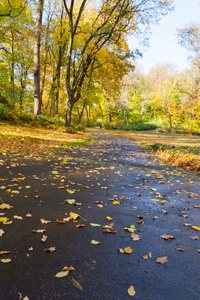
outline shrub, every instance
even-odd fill
[[[65,133],[74,134],[77,132],[74,128],[70,127],[66,127],[65,131],[67,132]]]
[[[124,126],[124,129],[127,130],[133,130],[137,131],[148,130],[154,130],[158,127],[156,125],[150,124],[142,124],[144,123],[140,124],[141,123],[137,124],[139,123],[135,123],[131,124]]]
[[[85,132],[85,126],[82,124],[78,124],[80,125],[76,126],[75,130]]]

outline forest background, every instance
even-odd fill
[[[151,24],[157,23],[162,16],[173,10],[173,1],[147,0],[129,1],[131,0],[79,1],[54,0],[50,1],[30,1],[2,0],[0,5],[0,120],[13,120],[13,122],[21,122],[33,123],[40,119],[44,123],[49,121],[53,123],[57,122],[64,123],[71,133],[78,124],[90,127],[98,126],[108,129],[159,129],[163,131],[169,131],[173,129],[198,132],[200,124],[200,24],[189,24],[182,28],[177,28],[177,42],[188,49],[191,55],[189,69],[179,72],[173,64],[156,65],[145,76],[137,66],[137,57],[141,55],[138,49],[130,50],[127,43],[128,35],[136,35],[145,42]]]

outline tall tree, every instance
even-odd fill
[[[41,107],[42,103],[41,102],[40,83],[40,48],[41,30],[42,20],[43,10],[44,0],[39,0],[38,3],[38,11],[36,23],[35,36],[34,55],[34,115],[38,115],[41,114]]]
[[[66,116],[66,126],[70,126],[72,109],[74,105],[81,97],[81,90],[90,65],[95,55],[104,47],[110,45],[115,44],[129,32],[131,31],[135,31],[139,23],[148,24],[158,18],[170,8],[172,4],[171,0],[167,1],[153,0],[155,1],[147,0],[110,0],[100,1],[96,7],[94,6],[89,9],[89,5],[86,0],[80,1],[76,3],[74,0],[69,1],[63,0],[65,10],[68,16],[69,30],[69,41],[67,54],[66,88],[68,96]],[[77,40],[80,39],[80,35],[84,38],[77,52],[76,49]],[[85,24],[83,21],[85,17]]]

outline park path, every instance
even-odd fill
[[[200,289],[199,280],[200,272],[199,233],[192,226],[200,227],[200,186],[199,175],[183,171],[161,164],[130,141],[98,131],[91,131],[98,139],[95,143],[83,147],[55,153],[52,157],[36,157],[0,156],[0,196],[3,203],[13,207],[9,209],[0,210],[0,218],[8,218],[7,224],[0,224],[0,251],[11,251],[11,254],[0,254],[0,299],[35,299],[39,300],[60,299],[113,299],[131,299],[128,290],[133,285],[135,292],[134,299],[151,300],[177,299],[184,300],[200,300]],[[60,278],[54,276],[66,266],[75,268],[67,276]],[[101,243],[96,245],[91,243],[92,239]],[[75,205],[66,202],[75,199]],[[57,220],[67,222],[59,225]],[[131,225],[137,229],[132,233]],[[7,264],[3,259],[11,259]]]

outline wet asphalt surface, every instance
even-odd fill
[[[114,300],[123,299],[162,300],[167,299],[196,300],[200,299],[200,247],[200,233],[190,226],[200,226],[200,178],[198,174],[181,171],[158,162],[131,141],[99,132],[93,132],[98,138],[96,142],[90,145],[57,153],[53,156],[36,158],[12,156],[0,156],[0,196],[3,202],[14,207],[8,210],[0,210],[0,218],[7,217],[12,224],[0,224],[4,232],[0,238],[0,251],[11,251],[10,254],[0,255],[0,260],[9,258],[12,262],[6,263],[0,262],[0,300],[24,299],[26,297],[31,300],[78,299],[110,299]],[[141,240],[133,241],[130,233],[122,229],[134,224]],[[57,220],[68,218],[70,212],[80,215],[77,222],[69,221],[64,224],[57,224]],[[54,276],[66,266],[73,266],[75,270],[69,272],[68,276],[60,278]],[[112,224],[116,233],[103,233],[102,226]],[[117,249],[129,247],[134,251],[130,254],[122,254]],[[127,290],[133,284],[136,293],[134,297],[129,296]],[[66,204],[65,199],[74,199],[83,205]],[[168,256],[165,264],[156,263],[157,258]],[[160,237],[164,234],[171,235],[176,238],[167,240]],[[51,247],[55,247],[56,252],[44,252]],[[45,233],[33,233],[39,229],[45,229]],[[90,244],[92,240],[100,241],[99,245]],[[41,218],[51,222],[45,224],[40,223]],[[77,224],[85,224],[84,228],[76,228]],[[46,242],[40,241],[43,235],[47,236]],[[101,224],[96,228],[89,223]],[[107,221],[106,216],[110,216],[113,221]],[[77,288],[74,280],[79,283]],[[17,215],[23,219],[16,219]],[[117,200],[120,204],[114,205]],[[148,259],[143,259],[146,254]]]

